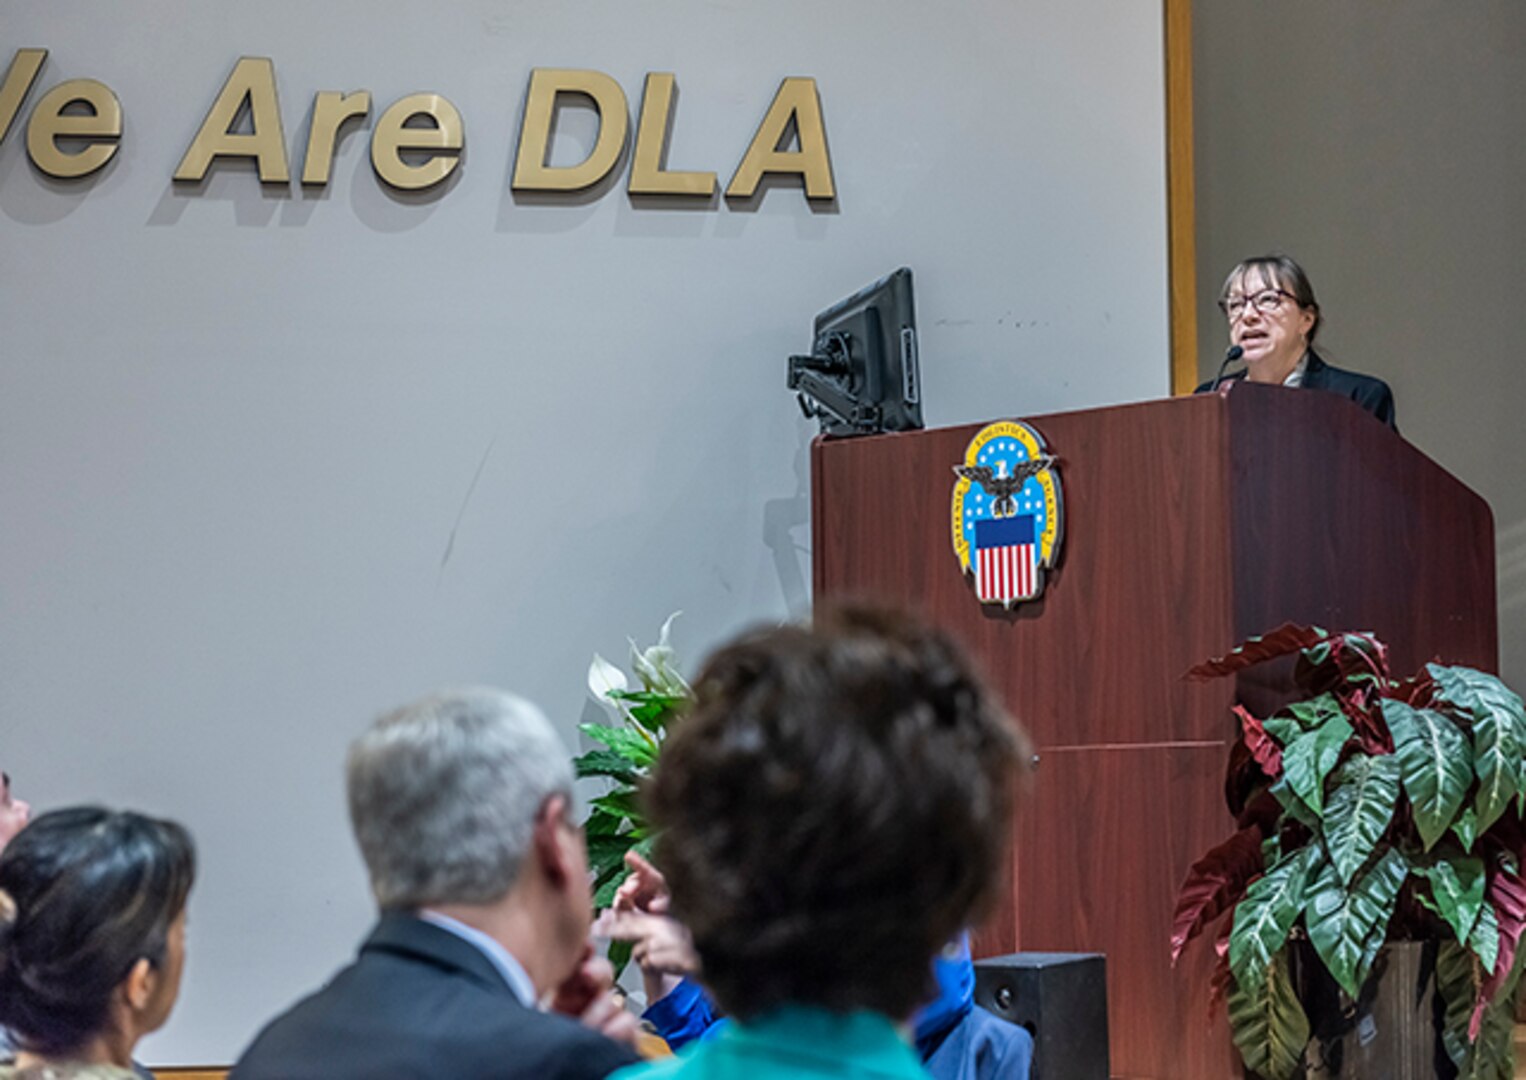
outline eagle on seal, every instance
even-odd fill
[[[978,484],[993,498],[992,513],[994,517],[1012,516],[1017,512],[1013,496],[1021,489],[1028,479],[1050,468],[1057,459],[1052,455],[1045,455],[1036,458],[1015,463],[1011,475],[1006,474],[1006,461],[998,460],[996,469],[983,465],[955,465],[952,470],[960,477]]]

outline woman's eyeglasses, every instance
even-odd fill
[[[1254,306],[1259,313],[1269,314],[1279,309],[1284,299],[1297,300],[1296,296],[1282,289],[1268,288],[1247,296],[1230,296],[1220,301],[1219,306],[1231,322],[1240,318],[1245,312],[1248,306]]]

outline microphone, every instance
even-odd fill
[[[1216,392],[1228,366],[1235,361],[1240,359],[1244,354],[1244,349],[1238,345],[1234,345],[1227,350],[1223,361],[1210,388],[1210,393]]]

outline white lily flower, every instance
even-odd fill
[[[630,639],[633,666],[646,689],[672,696],[684,696],[690,692],[690,688],[678,670],[675,652],[669,644],[672,624],[681,613],[676,611],[669,616],[662,625],[657,643],[643,651]]]
[[[587,679],[590,695],[617,718],[623,718],[628,712],[625,703],[612,697],[612,693],[625,691],[629,685],[624,672],[595,652],[589,668]]]

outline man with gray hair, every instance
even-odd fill
[[[522,699],[493,690],[474,689],[433,696],[384,716],[352,744],[346,766],[350,817],[382,917],[352,962],[319,990],[267,1025],[232,1070],[236,1080],[491,1078],[593,1080],[634,1061],[635,1020],[610,998],[608,963],[590,960],[587,939],[591,915],[586,851],[580,829],[572,822],[572,773],[567,752],[540,711]],[[550,998],[554,1012],[539,1011],[537,1002]]]

